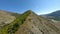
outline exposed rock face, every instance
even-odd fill
[[[11,15],[4,11],[0,11],[0,27],[5,26],[3,25],[8,24],[12,22],[13,20],[14,22],[15,17]]]
[[[44,17],[40,17],[35,14],[31,12],[31,14],[30,14],[22,25],[20,25],[20,27],[16,33],[14,34],[60,34],[60,29],[56,26],[55,25],[57,24],[53,24],[55,23],[51,21],[43,18]]]

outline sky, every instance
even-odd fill
[[[22,13],[28,10],[32,10],[33,11],[39,15],[42,14],[47,14],[53,12],[57,10],[60,10],[60,0],[0,0],[0,10],[4,10],[12,12]]]

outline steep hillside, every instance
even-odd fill
[[[19,17],[14,20],[11,24],[6,25],[1,29],[0,30],[0,34],[14,34],[18,29],[20,25],[24,23],[25,19],[27,18],[30,13],[31,12],[26,11],[28,12],[26,12]]]
[[[42,17],[37,16],[37,15],[32,12],[31,13],[26,19],[22,25],[21,25],[17,31],[17,32],[14,33],[16,34],[60,34],[60,28],[55,25],[55,23]]]
[[[58,26],[57,25],[57,24],[50,20],[44,18],[40,16],[40,17],[30,10],[27,11],[21,15],[21,16],[17,18],[10,24],[6,25],[1,29],[0,30],[0,34],[60,34],[60,27]]]
[[[0,10],[0,28],[6,24],[8,24],[12,22],[13,20],[14,22],[15,16],[11,16],[13,15],[7,13],[7,12]]]

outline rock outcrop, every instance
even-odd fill
[[[40,17],[33,12],[31,10],[31,13],[26,19],[22,25],[20,25],[20,26],[16,32],[14,33],[17,34],[60,34],[60,29],[56,26],[55,25],[57,24],[53,24],[55,23],[42,17]]]

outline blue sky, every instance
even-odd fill
[[[22,13],[25,12],[25,11],[30,9],[31,10],[38,14],[47,14],[57,10],[60,10],[60,0],[0,0],[0,10],[6,10],[12,12]]]

